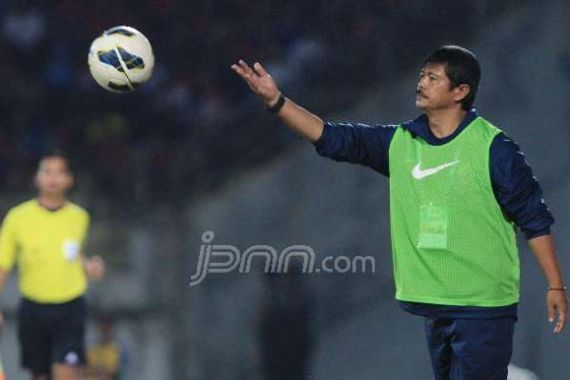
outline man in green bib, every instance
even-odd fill
[[[264,102],[268,111],[275,113],[288,127],[314,143],[319,154],[337,160],[365,165],[389,177],[391,234],[397,300],[404,310],[423,317],[434,374],[437,380],[507,380],[507,367],[512,354],[513,335],[519,297],[519,261],[515,235],[516,226],[523,232],[547,280],[546,295],[548,318],[557,334],[565,328],[568,310],[566,292],[550,229],[554,220],[543,200],[541,190],[518,146],[511,139],[472,108],[481,74],[476,55],[459,46],[442,46],[424,60],[417,87],[416,106],[424,112],[414,120],[397,125],[369,125],[348,123],[326,123],[281,94],[275,82],[258,62],[250,67],[242,60],[231,67]]]

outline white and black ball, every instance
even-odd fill
[[[126,26],[118,26],[107,30],[93,41],[89,49],[88,60],[90,72],[97,83],[107,90],[119,93],[126,93],[134,91],[139,86],[150,78],[152,74],[155,60],[151,44],[143,34],[134,28]]]

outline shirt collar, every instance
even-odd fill
[[[414,136],[418,136],[424,139],[431,145],[441,145],[450,141],[460,133],[478,117],[477,111],[473,108],[467,114],[456,130],[450,135],[443,138],[439,138],[433,135],[430,130],[427,123],[427,116],[423,113],[413,120],[406,122],[402,126],[411,132]]]

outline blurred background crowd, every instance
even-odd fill
[[[0,6],[1,27],[0,32],[0,110],[2,117],[0,152],[0,191],[18,191],[29,186],[31,172],[39,156],[52,147],[61,148],[73,157],[81,188],[92,202],[147,204],[157,201],[183,200],[218,186],[236,172],[280,154],[295,140],[271,127],[272,120],[260,116],[258,104],[228,68],[238,58],[263,61],[291,96],[301,96],[321,112],[349,106],[362,91],[391,81],[396,75],[418,65],[412,58],[418,51],[427,52],[435,41],[453,37],[457,43],[469,40],[472,22],[481,15],[496,15],[508,8],[508,2],[439,1],[436,8],[430,1],[272,1],[230,0],[216,1],[138,0],[85,2],[73,0],[4,0]],[[106,93],[93,82],[87,69],[86,58],[90,42],[103,31],[115,25],[133,25],[147,35],[154,47],[157,63],[154,79],[135,94],[124,96]],[[467,32],[453,35],[458,28]]]
[[[567,173],[570,167],[567,91],[570,85],[569,10],[565,0],[380,0],[268,0],[121,0],[0,0],[0,211],[33,195],[32,179],[39,156],[54,147],[69,153],[78,182],[71,198],[87,208],[94,218],[89,250],[107,258],[110,275],[88,295],[94,320],[89,335],[92,362],[100,364],[89,375],[98,380],[118,375],[130,380],[275,379],[428,379],[429,363],[420,321],[399,311],[393,302],[386,184],[377,174],[318,159],[312,149],[275,120],[228,67],[238,59],[261,62],[277,80],[284,93],[324,118],[387,122],[410,119],[417,115],[412,103],[421,58],[438,46],[450,43],[463,45],[477,52],[484,71],[476,108],[514,137],[529,157],[556,218],[562,263],[568,273],[566,232],[570,230]],[[260,274],[211,276],[192,289],[187,282],[195,271],[204,231],[214,231],[217,244],[231,244],[243,249],[259,243],[281,248],[302,243],[323,254],[372,255],[377,259],[375,275],[309,276],[298,273],[278,279]],[[99,88],[88,72],[87,55],[91,41],[109,27],[126,24],[142,31],[152,43],[157,61],[152,79],[133,94],[116,95]],[[523,294],[513,362],[533,370],[544,380],[560,380],[570,369],[555,353],[570,354],[567,335],[553,341],[544,322],[542,278],[522,248]],[[0,344],[8,379],[24,379],[18,368],[14,318],[18,298],[14,282],[1,298],[9,322]]]

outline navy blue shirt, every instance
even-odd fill
[[[517,225],[528,239],[550,234],[550,227],[553,223],[554,219],[543,199],[541,189],[518,145],[503,132],[495,137],[490,148],[490,173],[493,191],[496,199],[506,217]],[[351,123],[325,123],[323,134],[314,144],[319,154],[337,161],[345,161],[370,167],[385,176],[389,176],[389,147],[398,125],[371,125]],[[407,302],[399,302],[406,311],[425,316],[436,314],[442,316],[475,318],[485,315],[493,317],[507,314],[516,315],[517,304],[506,307],[462,307],[435,305]],[[427,116],[423,114],[411,121],[405,122],[401,126],[432,145],[442,145],[452,140],[466,128],[477,116],[476,110],[471,110],[453,134],[443,138],[435,137],[427,124]]]

